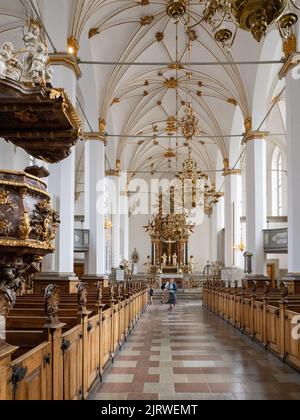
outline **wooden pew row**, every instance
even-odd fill
[[[263,289],[257,289],[255,283],[250,290],[244,287],[231,287],[230,283],[227,288],[224,283],[220,281],[209,281],[204,284],[203,297],[203,306],[217,315],[255,340],[266,348],[278,355],[281,359],[287,361],[295,367],[300,369],[300,294],[288,295],[287,285],[283,282],[280,289],[270,289],[268,281]]]
[[[0,393],[1,399],[81,399],[86,398],[91,387],[97,378],[101,378],[106,365],[114,356],[132,329],[147,305],[147,291],[145,285],[140,284],[121,288],[116,296],[115,289],[108,288],[101,290],[87,298],[86,289],[81,289],[81,295],[60,295],[61,301],[58,309],[57,304],[57,290],[52,290],[52,295],[48,301],[48,307],[56,308],[56,312],[46,319],[44,311],[45,303],[43,295],[27,295],[18,298],[15,308],[7,318],[7,342],[20,348],[12,356],[12,361],[8,368],[7,357],[5,361],[6,375],[0,375],[0,390],[2,383],[8,376],[13,379],[9,387],[5,381],[5,394]],[[0,373],[2,366],[0,353]],[[9,368],[11,373],[6,373]],[[80,301],[82,306],[78,307]]]

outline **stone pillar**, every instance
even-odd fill
[[[299,62],[300,58],[298,56],[298,64],[296,68],[290,69],[291,59],[287,61],[286,67],[287,73],[285,74],[286,82],[286,105],[287,127],[288,180],[288,269],[289,273],[287,277],[289,281],[289,293],[300,293],[300,248],[299,244],[300,226],[300,197],[299,193],[300,179],[300,165],[299,163],[300,149],[299,135],[300,131],[300,119],[298,113],[300,102],[300,66]]]
[[[120,195],[120,211],[121,209],[120,222],[122,235],[121,240],[122,238],[121,245],[121,255],[122,259],[129,260],[129,207],[128,209],[129,203],[128,195],[127,191],[122,191]]]
[[[88,140],[85,145],[85,190],[86,198],[85,209],[86,217],[85,215],[86,228],[89,229],[89,246],[88,259],[85,280],[92,279],[92,280],[103,279],[105,272],[105,211],[104,204],[105,182],[105,144],[98,138]]]
[[[247,251],[253,254],[252,265],[253,273],[251,277],[260,280],[266,279],[266,268],[263,238],[263,231],[266,227],[266,202],[267,198],[266,189],[266,148],[265,137],[268,133],[260,132],[252,132],[248,131],[245,139],[246,149],[246,243]]]
[[[225,159],[224,162],[224,189],[225,193],[224,200],[225,233],[225,267],[235,267],[239,265],[238,256],[239,258],[238,251],[233,248],[240,243],[240,229],[239,231],[241,213],[240,208],[240,201],[238,183],[238,177],[242,175],[240,169],[230,169],[229,164],[229,160]]]
[[[42,292],[49,282],[54,281],[61,280],[60,284],[62,292],[76,291],[75,287],[77,279],[74,273],[74,224],[75,202],[75,150],[73,149],[71,155],[60,163],[49,166],[50,175],[48,181],[48,190],[52,197],[53,202],[53,206],[59,213],[61,222],[55,244],[55,253],[45,258],[42,267],[42,272],[37,276],[37,280],[34,287],[36,292]],[[70,68],[63,65],[57,65],[53,67],[54,73],[52,81],[52,86],[64,88],[71,102],[76,106],[76,88],[77,82],[75,72]],[[51,147],[51,139],[48,146]]]
[[[112,225],[113,223],[112,232],[112,267],[115,268],[119,267],[120,261],[120,176],[119,172],[115,171],[108,171],[107,173],[108,183],[108,187],[109,201],[112,213]]]

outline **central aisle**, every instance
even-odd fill
[[[293,399],[300,400],[300,375],[290,368],[284,365],[271,354],[265,352],[240,333],[212,314],[208,312],[198,303],[180,302],[173,312],[167,310],[168,306],[157,304],[150,306],[114,363],[104,377],[104,382],[96,392],[95,399],[102,400],[133,400],[138,399],[153,400],[230,399]]]

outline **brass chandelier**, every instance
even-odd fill
[[[196,8],[196,4],[194,7],[197,14],[201,16],[200,20],[191,26],[189,23],[190,19],[185,17],[189,12],[190,0],[169,0],[167,6],[167,14],[176,21],[180,21],[188,31],[202,23],[207,23],[212,27],[215,39],[225,47],[229,48],[233,45],[238,29],[241,29],[252,33],[253,37],[259,42],[263,39],[266,34],[269,27],[276,24],[282,39],[286,42],[291,43],[294,39],[293,27],[298,20],[298,16],[294,13],[295,9],[300,10],[295,0],[199,0],[199,12]]]
[[[205,183],[208,179],[207,174],[199,169],[196,161],[193,160],[191,156],[191,150],[190,145],[188,148],[189,152],[188,157],[183,163],[182,170],[176,174],[176,186],[181,190],[182,198],[182,204],[183,208],[189,209],[189,201],[191,205],[191,208],[195,208],[199,205],[204,206],[204,187]]]

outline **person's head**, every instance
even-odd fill
[[[174,283],[175,280],[172,278],[170,281],[170,283]]]

